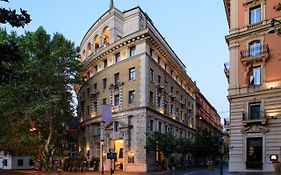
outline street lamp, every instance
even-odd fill
[[[268,33],[270,34],[275,33],[275,22],[279,22],[277,23],[281,24],[281,21],[274,19],[272,19],[271,22],[270,29],[269,27]]]
[[[101,148],[102,152],[101,156],[103,157],[101,157],[102,163],[102,174],[104,174],[104,165],[103,154],[104,140],[102,140],[100,141],[101,145]]]

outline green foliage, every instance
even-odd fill
[[[21,61],[13,62],[9,62],[8,67],[10,71],[15,73],[15,78],[11,78],[0,85],[0,108],[1,112],[0,121],[0,149],[17,153],[25,154],[32,150],[36,152],[40,149],[41,157],[45,158],[46,163],[50,162],[54,156],[61,152],[60,147],[65,127],[73,116],[75,108],[73,100],[73,87],[80,67],[76,57],[78,49],[74,47],[74,43],[64,38],[62,34],[56,33],[52,37],[41,27],[34,32],[26,32],[25,35],[18,36],[14,33],[8,35],[4,30],[0,30],[0,44],[5,43],[15,47],[13,55],[18,55]],[[30,128],[37,128],[32,132],[29,131]],[[25,149],[29,150],[26,153]]]
[[[17,13],[16,10],[13,10],[4,8],[0,8],[0,25],[1,23],[4,24],[8,23],[13,27],[23,27],[27,24],[31,22],[31,20],[30,15],[26,12],[28,11],[20,9],[20,14]],[[0,1],[9,2],[8,0],[0,0]]]
[[[166,133],[154,132],[153,134],[148,137],[148,142],[145,148],[148,150],[150,150],[154,151],[158,150],[163,153],[166,158],[169,158],[171,154],[175,153],[179,153],[180,154],[185,155],[191,152],[191,143],[189,140],[181,138],[176,137],[170,133]]]
[[[274,9],[277,11],[280,11],[281,9],[281,3],[277,4],[275,7],[274,5]]]
[[[220,155],[220,148],[219,146],[220,136],[217,135],[211,131],[206,129],[202,130],[197,133],[195,142],[193,145],[193,152],[196,158],[205,159],[212,159],[219,155]]]

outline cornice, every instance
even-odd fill
[[[111,53],[115,51],[128,45],[131,45],[136,42],[142,40],[143,40],[150,36],[148,36],[148,29],[143,29],[132,34],[128,35],[117,41],[113,43],[108,45],[104,45],[104,47],[100,49],[96,52],[93,52],[85,61],[81,63],[83,66],[82,73],[97,61],[105,57]]]

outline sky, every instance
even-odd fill
[[[223,0],[205,0],[201,1],[181,0],[114,0],[114,6],[122,11],[130,9],[137,6],[141,7],[143,11],[147,13],[152,20],[155,26],[185,65],[187,73],[196,83],[200,90],[208,100],[216,109],[222,120],[229,117],[229,104],[226,97],[228,85],[223,69],[223,64],[228,61],[229,57],[228,48],[225,40],[225,36],[228,32],[228,27],[223,2]],[[39,26],[43,26],[46,31],[50,34],[58,32],[62,34],[68,39],[74,42],[78,47],[82,39],[85,34],[91,26],[109,7],[109,0],[47,0],[43,1],[35,0],[10,0],[9,3],[0,2],[0,7],[4,7],[19,10],[21,8],[28,11],[32,18],[32,22],[24,28],[12,28],[7,25],[3,25],[9,31],[13,30],[22,35],[26,31],[35,31]]]

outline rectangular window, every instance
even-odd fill
[[[98,71],[98,66],[96,66],[94,67],[96,74]]]
[[[93,104],[93,112],[97,112],[97,101],[94,101]]]
[[[153,56],[153,50],[154,49],[150,48],[149,53],[152,58]]]
[[[158,106],[156,107],[161,107],[161,96],[158,96],[157,99]]]
[[[150,120],[150,131],[154,131],[154,121],[152,120]]]
[[[114,95],[114,106],[119,106],[119,94],[115,94],[117,95]]]
[[[97,83],[94,83],[94,90],[97,90]]]
[[[119,81],[120,81],[119,77],[119,73],[115,73],[117,74],[114,74],[114,81],[115,89],[118,89],[119,87]]]
[[[153,69],[150,68],[149,77],[149,79],[152,83],[153,81],[154,73]]]
[[[107,68],[108,64],[107,66],[107,60],[106,58],[103,62],[103,67],[106,68]]]
[[[170,72],[171,73],[171,77],[173,77],[174,73],[172,69]]]
[[[249,118],[250,120],[255,119],[260,119],[261,117],[261,106],[260,102],[256,102],[254,103],[249,103]]]
[[[96,126],[98,127],[95,127],[95,131],[94,135],[96,136],[100,136],[100,127]]]
[[[114,132],[118,132],[119,130],[119,121],[114,121]]]
[[[103,98],[103,103],[105,106],[106,102],[106,98]]]
[[[259,66],[255,67],[253,69],[252,75],[250,75],[249,81],[251,82],[248,84],[253,85],[260,85],[261,83],[261,67]]]
[[[17,166],[23,166],[23,159],[18,159],[17,164]]]
[[[129,70],[129,80],[135,80],[135,67],[131,68]]]
[[[129,91],[129,104],[134,104],[135,102],[135,90],[131,90],[133,91]]]
[[[158,84],[162,83],[161,82],[161,77],[162,76],[158,75]]]
[[[150,91],[149,100],[150,105],[151,105],[155,104],[153,102],[153,93],[154,92]]]
[[[115,54],[114,58],[115,62],[116,63],[120,61],[120,53],[118,52],[119,53]]]
[[[157,60],[158,64],[161,64],[161,58],[159,56]]]
[[[4,159],[3,162],[3,166],[7,166],[8,162],[7,159]]]
[[[107,78],[104,78],[103,81],[103,89],[106,89],[107,83]]]
[[[131,47],[129,49],[129,56],[131,57],[135,56],[135,52],[136,48],[135,46]]]
[[[250,24],[254,24],[260,22],[261,20],[261,7],[259,6],[255,6],[257,7],[250,8],[249,21]]]
[[[161,134],[162,130],[162,122],[159,122],[158,126],[158,130]]]
[[[169,132],[168,131],[168,127],[169,126],[165,125],[165,133]]]

